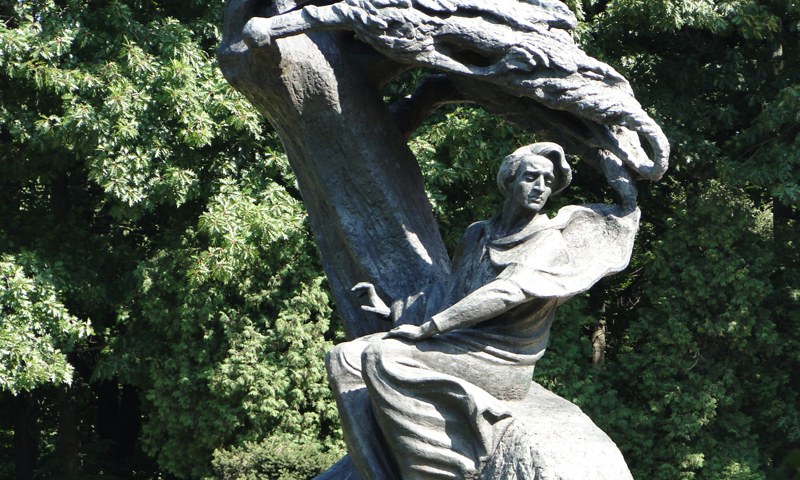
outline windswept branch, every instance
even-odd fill
[[[587,55],[576,45],[567,31],[577,24],[575,17],[562,2],[547,0],[529,2],[518,0],[491,1],[480,0],[344,0],[327,6],[309,6],[289,13],[268,18],[252,18],[244,28],[244,36],[251,39],[254,45],[263,46],[274,39],[323,30],[349,30],[355,32],[359,39],[397,62],[440,69],[453,78],[457,76],[481,83],[484,89],[498,90],[519,98],[529,98],[547,109],[569,113],[593,129],[605,129],[605,150],[623,162],[636,176],[655,181],[661,178],[668,166],[669,144],[661,129],[647,114],[636,100],[628,82],[611,67]],[[648,141],[653,151],[651,160],[639,144],[639,135]]]

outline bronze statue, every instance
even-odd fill
[[[431,284],[419,293],[393,302],[391,308],[382,302],[371,283],[358,283],[352,290],[369,294],[364,310],[390,317],[395,327],[387,333],[372,334],[334,347],[327,359],[329,378],[339,409],[351,458],[362,479],[420,479],[475,478],[493,453],[514,417],[502,400],[522,400],[528,393],[535,363],[544,353],[556,307],[572,296],[590,288],[598,279],[627,267],[639,218],[638,210],[623,213],[621,209],[607,205],[567,206],[553,220],[540,212],[550,195],[565,189],[572,177],[562,149],[553,143],[540,143],[518,149],[504,160],[498,172],[498,185],[506,200],[501,214],[468,227],[453,258],[453,273],[448,280]]]

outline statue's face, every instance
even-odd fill
[[[538,213],[544,205],[552,192],[552,186],[555,179],[553,163],[547,158],[540,156],[528,156],[521,161],[514,179],[510,182],[508,190],[511,201],[515,201],[524,209],[533,213]]]

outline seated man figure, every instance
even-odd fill
[[[553,143],[539,143],[520,148],[502,162],[497,179],[506,202],[500,215],[469,226],[453,258],[453,272],[448,281],[429,285],[420,293],[393,302],[390,309],[377,295],[372,284],[360,283],[352,289],[369,293],[365,310],[392,318],[396,327],[389,332],[367,336],[336,346],[327,356],[328,372],[352,461],[363,480],[476,478],[514,418],[504,401],[524,399],[530,386],[535,363],[544,353],[556,307],[572,296],[588,289],[603,276],[622,270],[628,265],[640,211],[626,211],[611,205],[567,206],[552,220],[540,212],[550,195],[566,188],[572,177],[562,149]]]

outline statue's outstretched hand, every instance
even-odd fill
[[[352,292],[356,292],[359,297],[363,296],[364,291],[367,293],[367,305],[362,305],[361,308],[365,311],[373,313],[383,317],[389,317],[391,311],[389,308],[377,294],[374,285],[368,282],[360,282],[350,289]]]
[[[430,337],[439,332],[434,322],[428,321],[419,326],[407,324],[400,325],[388,332],[386,336],[390,338],[399,338],[414,341],[422,340]]]

